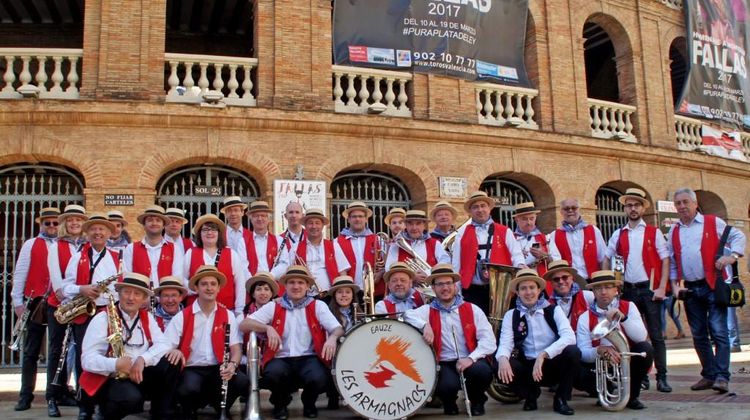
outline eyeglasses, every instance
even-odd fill
[[[44,220],[43,225],[47,227],[54,226],[56,226],[55,227],[59,225],[59,222],[57,221],[45,221]]]
[[[639,203],[633,203],[625,204],[623,207],[627,209],[630,208],[639,208],[643,206],[642,203],[638,202]]]
[[[567,212],[572,211],[576,211],[580,208],[577,206],[572,206],[568,207],[563,207],[562,210]]]
[[[201,228],[201,232],[217,232],[219,229],[216,227],[205,226]]]
[[[436,288],[447,287],[452,286],[455,284],[452,282],[441,282],[437,283],[433,283],[433,287]]]
[[[555,282],[559,282],[570,279],[572,277],[569,275],[565,275],[557,277],[553,277],[552,276],[551,281]]]

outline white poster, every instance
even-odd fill
[[[327,190],[325,181],[285,180],[274,180],[274,232],[279,235],[286,230],[287,224],[284,214],[287,205],[291,202],[300,203],[304,211],[311,208],[321,208],[327,216],[328,209],[326,203]]]

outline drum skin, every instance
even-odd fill
[[[343,336],[334,359],[332,371],[338,391],[351,410],[365,418],[386,420],[404,418],[412,415],[428,402],[436,385],[438,367],[433,349],[425,343],[419,330],[410,325],[400,321],[391,319],[376,319],[358,325]]]

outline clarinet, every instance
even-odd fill
[[[60,378],[60,375],[63,369],[67,355],[69,346],[70,337],[71,337],[70,333],[72,329],[72,323],[67,326],[64,337],[62,346],[61,353],[53,380],[51,385],[59,386],[63,385],[59,382]]]
[[[222,379],[221,392],[221,400],[220,404],[221,414],[220,420],[229,420],[226,414],[226,410],[228,393],[229,380]],[[224,355],[223,360],[222,367],[226,369],[229,363],[230,359],[230,325],[228,322],[225,326]]]

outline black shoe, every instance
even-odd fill
[[[312,405],[311,406],[307,406],[303,407],[303,417],[308,418],[317,418],[318,416],[318,411],[316,407],[317,406]]]
[[[537,399],[533,399],[527,398],[524,403],[523,407],[523,411],[534,411],[538,409],[537,403]]]
[[[665,393],[669,393],[672,392],[672,388],[668,383],[666,379],[667,378],[658,378],[656,387],[657,391]]]
[[[650,381],[648,377],[649,376],[645,376],[641,383],[641,389],[644,390],[649,390],[650,386]]]
[[[58,407],[58,406],[57,402],[53,399],[47,401],[48,417],[61,417],[61,413]]]
[[[645,408],[646,408],[645,405],[640,402],[637,398],[633,398],[627,403],[626,407],[630,409],[637,410],[641,410]]]
[[[570,407],[564,399],[556,397],[553,403],[553,410],[558,413],[564,415],[574,415],[575,411]]]
[[[33,398],[30,399],[26,398],[21,398],[14,407],[14,411],[25,411],[30,409]]]
[[[332,410],[340,409],[339,408],[339,398],[337,397],[328,397],[327,409]]]
[[[455,402],[451,403],[445,402],[444,400],[443,405],[444,415],[458,415],[459,413],[458,407],[456,403]]]
[[[485,410],[483,402],[478,404],[471,404],[470,410],[472,416],[482,416],[485,414]]]
[[[78,420],[92,420],[92,416],[93,417],[91,413],[87,411],[79,411]]]
[[[282,407],[274,407],[272,413],[274,419],[281,420],[285,420],[289,418],[288,410],[286,406]]]
[[[73,407],[78,406],[78,403],[76,399],[68,395],[63,395],[62,397],[56,398],[57,405],[60,406],[69,407]]]

